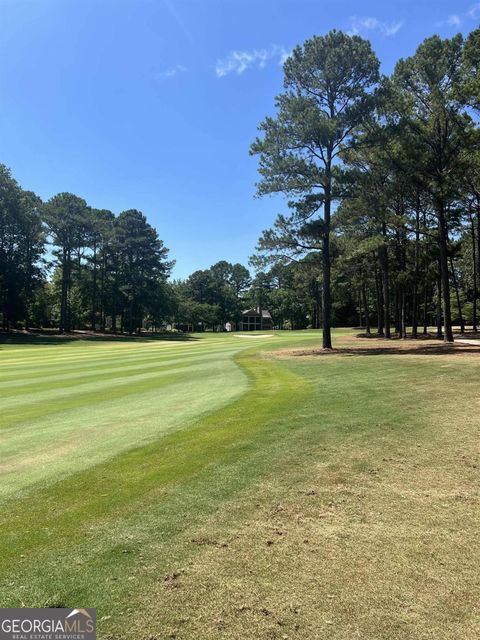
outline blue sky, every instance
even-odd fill
[[[281,198],[255,199],[256,159],[249,157],[248,150],[259,122],[273,111],[273,98],[282,88],[281,60],[295,45],[335,27],[369,37],[382,63],[382,72],[389,73],[397,59],[412,54],[422,39],[436,32],[445,37],[474,29],[480,21],[480,3],[467,0],[363,1],[343,0],[64,0],[0,0],[0,162],[9,165],[20,184],[47,199],[59,191],[70,191],[85,198],[90,205],[119,212],[129,208],[141,209],[158,231],[177,263],[173,274],[179,278],[222,259],[246,263],[260,233],[285,208]]]

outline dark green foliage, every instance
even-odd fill
[[[41,201],[34,193],[23,191],[12,177],[9,170],[4,165],[0,165],[0,310],[3,321],[3,329],[8,329],[18,321],[23,321],[28,326],[31,313],[31,304],[32,296],[40,282],[42,274],[42,264],[41,259],[44,249],[45,234],[40,216]]]
[[[132,333],[148,323],[149,327],[160,327],[172,311],[172,295],[167,285],[167,278],[173,263],[167,260],[168,252],[155,230],[141,213],[135,210],[123,212],[117,218],[110,211],[91,209],[84,200],[70,193],[60,193],[43,205],[35,193],[22,191],[11,177],[9,170],[0,166],[0,302],[4,330],[16,326],[33,326],[58,327],[62,333],[74,329],[120,329]],[[51,245],[49,261],[44,258],[46,239]],[[45,278],[48,265],[53,268],[49,281]]]
[[[223,330],[227,322],[235,327],[242,309],[247,305],[245,294],[250,284],[250,272],[240,263],[232,264],[225,261],[220,261],[208,269],[195,271],[185,282],[175,282],[175,290],[178,297],[178,307],[174,319],[175,323],[193,330],[204,330],[208,328]]]

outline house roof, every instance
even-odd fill
[[[260,312],[256,309],[252,308],[244,311],[242,311],[242,316],[260,316]],[[262,310],[261,314],[263,319],[264,318],[270,318],[272,317],[269,311],[267,310]]]

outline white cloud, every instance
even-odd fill
[[[471,5],[469,9],[466,12],[458,14],[452,14],[447,17],[447,19],[436,23],[436,26],[447,26],[456,28],[461,26],[465,19],[469,19],[476,20],[480,19],[480,1],[475,4]]]
[[[187,69],[182,65],[178,64],[174,66],[167,69],[156,74],[156,78],[161,80],[174,78],[176,76],[181,73],[185,73]]]
[[[467,14],[470,18],[476,20],[480,18],[480,3],[475,3],[477,4],[472,5],[468,11]]]
[[[230,73],[243,74],[248,68],[253,67],[264,69],[268,62],[272,60],[278,60],[279,64],[283,64],[290,54],[283,46],[273,45],[270,48],[247,51],[236,50],[231,52],[224,58],[217,61],[215,69],[216,75],[220,78],[225,76]]]
[[[461,15],[453,14],[449,15],[447,19],[435,23],[437,27],[442,27],[446,26],[455,28],[460,26],[462,24],[463,20]]]
[[[366,17],[350,16],[350,29],[348,33],[351,35],[359,35],[371,31],[377,31],[382,35],[387,37],[395,35],[402,27],[404,23],[403,21],[391,22],[389,23],[381,21],[375,17]]]
[[[448,16],[448,17],[446,21],[448,25],[453,26],[460,26],[461,22],[462,22],[460,16],[459,16],[455,14]]]

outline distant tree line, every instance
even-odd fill
[[[187,330],[224,330],[228,324],[232,330],[237,330],[241,312],[251,309],[261,309],[270,311],[276,328],[283,329],[300,329],[320,326],[320,272],[317,265],[306,258],[303,262],[286,264],[277,264],[267,271],[258,271],[253,278],[248,269],[243,265],[220,261],[208,269],[194,272],[185,280],[172,282],[173,298],[175,302],[175,310],[172,320],[178,327]],[[350,308],[350,316],[342,319],[344,323],[355,322],[355,310]]]

